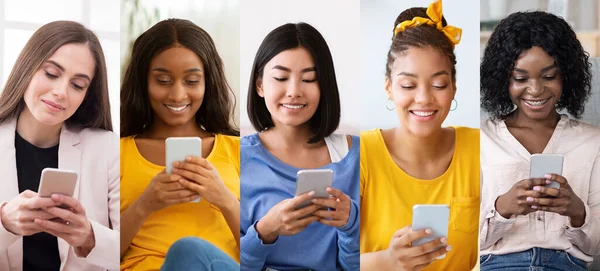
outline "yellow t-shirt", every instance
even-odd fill
[[[455,151],[449,168],[438,178],[431,180],[423,180],[412,177],[403,171],[393,160],[386,147],[380,129],[361,132],[360,160],[361,180],[360,184],[361,208],[360,253],[367,253],[387,249],[391,238],[396,231],[412,223],[412,209],[414,204],[446,204],[450,206],[450,217],[448,233],[448,244],[453,247],[444,259],[435,261],[424,270],[471,270],[478,260],[478,237],[480,193],[479,129],[455,127],[456,135]]]
[[[193,236],[206,240],[219,248],[239,263],[240,257],[236,241],[219,209],[202,199],[199,203],[183,203],[167,207],[150,215],[141,227],[121,261],[121,270],[158,270],[162,264],[169,247],[176,241],[184,237]],[[155,175],[164,169],[164,167],[151,163],[142,156],[138,150],[133,137],[127,137],[120,140],[121,156],[121,202],[120,209],[122,214],[140,196]],[[217,170],[225,184],[239,200],[240,196],[240,160],[239,156],[240,144],[239,137],[216,135],[213,148],[207,159]]]

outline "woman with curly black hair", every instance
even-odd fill
[[[481,123],[481,145],[482,191],[480,239],[481,249],[481,270],[529,270],[533,268],[554,268],[551,270],[587,270],[586,263],[592,262],[592,256],[600,251],[600,128],[577,121],[583,113],[585,102],[590,94],[591,73],[588,57],[570,26],[563,19],[551,14],[537,11],[515,13],[502,20],[492,34],[485,50],[480,69],[481,91],[481,107],[492,116]],[[532,178],[529,173],[532,154],[560,154],[563,158],[562,173],[548,172],[541,178]],[[558,113],[563,108],[572,116]]]

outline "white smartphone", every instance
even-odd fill
[[[301,170],[297,172],[296,191],[295,196],[312,191],[315,191],[313,198],[329,198],[329,195],[325,188],[332,186],[333,178],[334,174],[331,169],[308,169],[306,170]],[[303,202],[296,206],[296,209],[300,209],[311,204],[311,200],[308,200]]]
[[[449,205],[439,204],[428,205],[413,205],[412,230],[431,229],[433,234],[417,240],[412,243],[412,246],[418,246],[431,241],[437,238],[446,237],[448,236],[448,229],[450,210]],[[445,258],[445,254],[436,258],[441,259]]]
[[[172,174],[172,166],[173,162],[178,161],[185,161],[186,156],[193,156],[202,157],[202,143],[200,137],[170,137],[165,140],[166,150],[166,162],[165,162],[167,174]],[[191,202],[199,202],[200,198],[196,199]]]
[[[530,173],[530,178],[544,178],[544,174],[555,174],[562,175],[563,160],[563,156],[559,154],[535,154],[531,156]],[[557,181],[552,181],[552,183],[546,185],[546,187],[559,189],[560,185]]]
[[[38,197],[51,197],[52,194],[60,194],[68,196],[72,198],[74,194],[78,176],[76,172],[68,170],[59,169],[53,168],[45,168],[42,170],[38,192]]]

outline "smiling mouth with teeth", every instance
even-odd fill
[[[170,106],[165,104],[165,106],[169,109],[173,111],[177,111],[175,112],[181,111],[188,107],[190,105],[188,104],[183,106],[177,107]]]
[[[527,100],[523,99],[524,102],[532,106],[539,106],[544,105],[548,100],[549,102],[550,98],[542,100]]]
[[[438,111],[413,111],[411,110],[410,112],[418,116],[425,117],[431,116],[432,115]]]
[[[285,108],[292,109],[299,109],[304,107],[307,105],[293,105],[287,104],[283,104],[281,105]]]

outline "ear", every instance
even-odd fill
[[[262,78],[257,78],[256,81],[256,89],[257,93],[260,97],[264,98],[264,93],[262,87]]]
[[[387,94],[388,98],[389,99],[393,101],[393,95],[391,86],[391,82],[388,76],[385,77],[384,87]]]

